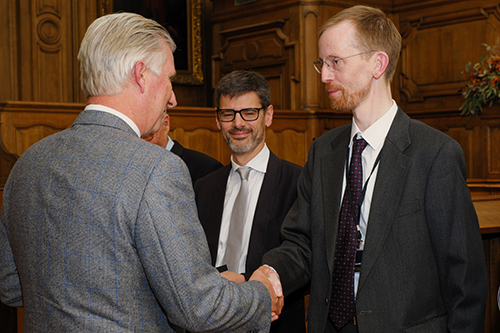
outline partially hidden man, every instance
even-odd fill
[[[145,140],[160,146],[179,156],[184,162],[188,168],[193,185],[199,179],[222,167],[222,163],[208,155],[201,152],[183,147],[178,141],[174,140],[173,141],[169,135],[170,129],[170,115],[165,111],[164,118],[164,124],[157,132],[144,137],[142,138]]]
[[[239,281],[244,281],[260,266],[263,254],[281,243],[280,234],[281,224],[297,196],[297,181],[302,168],[294,164],[276,157],[266,145],[266,128],[272,124],[273,114],[273,107],[270,103],[270,88],[264,77],[253,71],[238,70],[228,74],[221,79],[216,88],[216,121],[226,143],[232,152],[231,163],[196,182],[195,189],[199,217],[206,233],[213,264],[218,267],[227,267],[228,271],[221,273],[226,277]],[[281,318],[271,324],[271,332],[305,332],[305,319],[304,296],[307,286],[286,298]]]

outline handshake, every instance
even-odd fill
[[[250,281],[259,281],[263,283],[267,288],[271,296],[272,306],[272,322],[278,319],[284,304],[284,298],[281,284],[278,273],[268,265],[263,265],[253,272],[249,280]],[[221,276],[227,279],[238,283],[245,282],[245,277],[241,274],[229,271],[221,272]]]

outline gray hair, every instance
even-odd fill
[[[140,15],[132,13],[118,13],[103,16],[95,20],[89,27],[83,39],[78,56],[81,70],[81,87],[86,97],[118,94],[126,87],[131,76],[131,72],[137,61],[144,60],[146,67],[156,75],[160,75],[163,66],[167,60],[167,54],[162,50],[165,42],[174,53],[176,45],[166,29],[158,23],[153,20],[145,18]]]
[[[259,97],[262,107],[267,108],[270,104],[270,89],[269,85],[262,75],[256,72],[243,70],[236,70],[223,77],[219,82],[215,90],[216,98],[216,107],[219,108],[219,105],[221,96],[226,96],[230,98],[238,97],[250,92],[255,92]]]

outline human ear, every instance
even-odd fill
[[[144,74],[146,70],[145,62],[141,61],[137,61],[139,62],[136,62],[133,68],[133,74],[134,82],[140,87],[142,94],[145,90],[145,79]]]
[[[266,127],[267,127],[271,126],[273,118],[273,105],[269,105],[265,111],[265,121]]]
[[[389,63],[389,58],[387,54],[387,53],[380,51],[381,52],[377,52],[375,60],[376,61],[376,65],[374,68],[373,73],[373,77],[376,79],[380,79],[378,78],[382,77],[386,70]]]

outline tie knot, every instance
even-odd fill
[[[251,169],[252,168],[246,167],[241,167],[237,169],[236,172],[239,173],[242,180],[248,180],[249,173]]]
[[[366,148],[367,144],[367,142],[362,137],[358,138],[356,135],[353,140],[353,155],[355,152],[360,153]]]

